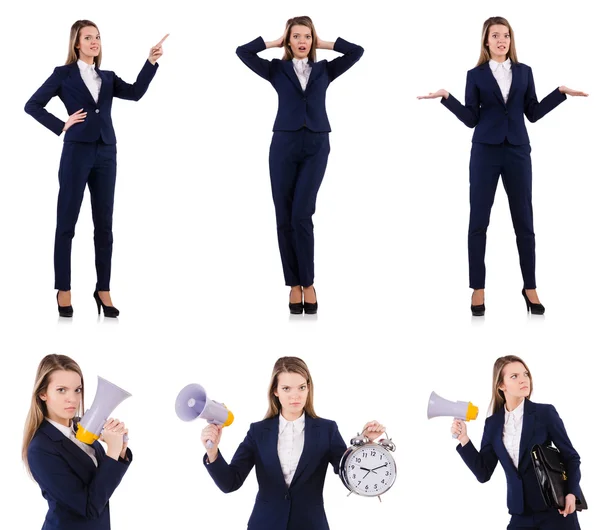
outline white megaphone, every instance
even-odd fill
[[[451,417],[465,421],[475,420],[477,418],[479,409],[470,402],[459,401],[455,402],[447,400],[432,392],[429,399],[427,414],[428,419],[436,417]],[[453,438],[457,438],[457,434],[452,434]]]
[[[104,424],[116,407],[127,398],[131,396],[131,394],[108,381],[98,376],[98,381],[96,394],[94,400],[90,409],[86,410],[83,416],[78,422],[77,427],[76,438],[86,444],[90,445],[100,437]],[[123,441],[127,441],[126,434]]]
[[[232,412],[227,409],[225,405],[209,399],[203,387],[198,384],[189,384],[181,390],[177,397],[175,405],[176,413],[181,420],[186,421],[191,421],[201,417],[211,424],[220,425],[224,427],[231,425],[235,419]],[[212,442],[208,440],[207,446],[212,449]]]

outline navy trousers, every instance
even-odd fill
[[[511,145],[506,140],[503,144],[493,145],[473,142],[470,163],[470,217],[468,237],[470,288],[481,289],[485,287],[485,263],[486,235],[497,185],[500,175],[507,194],[515,233],[524,285],[525,289],[535,289],[535,237],[533,227],[531,150],[530,144],[522,145]]]
[[[96,290],[110,290],[111,261],[113,240],[112,229],[113,208],[116,176],[116,145],[108,145],[99,140],[91,143],[75,142],[64,142],[59,171],[59,181],[60,185],[57,208],[57,221],[55,237],[54,262],[55,270],[55,289],[66,291],[71,290],[71,249],[77,221],[86,185],[89,189],[91,201],[94,230],[95,262],[97,275]]]
[[[534,513],[530,515],[513,515],[509,524],[506,530],[580,530],[578,519],[576,513],[570,514],[566,518],[555,509],[550,509],[549,511]]]
[[[325,173],[330,149],[328,132],[313,132],[305,127],[297,131],[274,131],[269,156],[270,177],[276,216],[278,240],[284,275],[286,285],[291,286],[301,285],[306,287],[312,285],[314,280],[314,240],[312,216],[315,212],[317,194]]]

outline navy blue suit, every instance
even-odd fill
[[[93,446],[95,450],[98,468],[84,451],[52,425],[44,420],[34,437],[28,449],[28,462],[33,477],[41,488],[43,497],[48,501],[49,509],[42,530],[110,530],[109,498],[120,483],[132,460],[131,450],[127,449],[127,459],[115,460],[107,456],[99,442],[94,442]]]
[[[236,53],[249,68],[272,84],[278,94],[279,106],[273,129],[274,133],[269,154],[269,162],[273,199],[275,205],[279,246],[286,286],[311,286],[314,280],[314,241],[312,217],[315,211],[317,194],[324,175],[330,150],[328,134],[331,130],[325,107],[326,91],[330,83],[357,62],[364,52],[363,48],[339,38],[335,42],[333,50],[345,54],[331,61],[308,62],[312,69],[304,91],[294,70],[292,61],[278,60],[267,61],[256,54],[266,48],[264,41],[261,37],[238,48]]]
[[[340,461],[346,449],[346,445],[341,437],[335,422],[305,415],[305,433],[304,448],[289,489],[284,479],[277,451],[279,428],[279,420],[278,416],[252,424],[245,439],[237,450],[229,465],[220,453],[213,463],[208,464],[206,455],[203,463],[217,485],[223,492],[228,493],[239,489],[251,470],[255,466],[259,488],[254,508],[248,523],[248,530],[325,530],[329,528],[323,505],[323,490],[325,478],[329,462],[334,468],[335,473],[339,472]]]
[[[524,116],[531,122],[536,122],[567,98],[556,89],[538,103],[531,67],[521,63],[512,63],[512,82],[506,103],[488,62],[468,71],[464,106],[451,95],[447,99],[442,98],[441,103],[450,110],[467,126],[474,129],[470,166],[470,200],[471,208],[468,239],[470,287],[476,289],[485,288],[485,253],[487,228],[500,174],[507,194],[520,258],[520,263],[525,289],[536,289],[535,270],[535,236],[533,228],[531,152]]]
[[[58,96],[64,104],[69,115],[81,109],[87,112],[85,120],[70,127],[65,134],[59,172],[60,189],[58,198],[54,258],[56,289],[67,291],[71,289],[71,245],[86,185],[89,186],[92,208],[97,277],[96,290],[110,290],[111,263],[113,238],[112,231],[113,206],[116,177],[116,140],[111,117],[113,97],[137,101],[144,95],[159,66],[146,61],[134,84],[126,83],[112,72],[96,69],[102,82],[97,104],[82,79],[77,62],[55,68],[54,72],[35,93],[25,105],[25,111],[54,133],[60,135],[65,123],[44,108],[53,97]]]
[[[519,449],[519,464],[516,468],[505,447],[503,440],[503,432],[505,416],[504,407],[486,419],[481,445],[481,451],[477,451],[471,441],[464,446],[458,445],[457,450],[464,461],[481,483],[487,482],[491,477],[499,461],[505,471],[507,482],[507,502],[509,512],[512,516],[508,529],[529,528],[538,528],[542,530],[556,530],[579,529],[576,512],[564,518],[555,508],[547,508],[539,488],[531,458],[531,452],[534,445],[552,442],[561,452],[567,475],[567,493],[573,493],[577,499],[581,497],[580,483],[580,458],[570,441],[563,423],[556,410],[552,405],[534,403],[525,399],[522,431]]]

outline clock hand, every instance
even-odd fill
[[[359,469],[367,471],[370,471],[368,472],[373,471],[369,469],[364,467],[363,467],[359,467]]]
[[[387,463],[386,465],[379,466],[375,468],[372,469],[374,470],[371,470],[371,471],[375,472],[373,471],[381,468],[386,467],[387,467]]]

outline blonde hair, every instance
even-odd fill
[[[65,65],[76,63],[79,58],[79,52],[76,46],[79,44],[79,38],[81,29],[88,27],[94,27],[99,32],[97,25],[93,22],[89,20],[78,20],[71,26],[68,55]],[[94,59],[95,66],[100,67],[102,56],[102,47],[100,46],[99,54]]]
[[[268,392],[268,397],[269,407],[264,419],[268,419],[279,415],[281,410],[281,404],[279,398],[273,393],[277,390],[279,373],[296,373],[303,377],[307,382],[308,394],[304,410],[306,414],[313,418],[317,418],[313,404],[313,397],[314,387],[310,373],[306,364],[302,359],[295,357],[281,357],[275,363],[272,374]]]
[[[81,415],[81,411],[84,410],[84,384],[82,372],[78,364],[71,358],[63,355],[51,354],[43,358],[38,367],[29,410],[25,424],[23,437],[22,450],[22,459],[29,473],[30,472],[27,455],[29,446],[36,432],[39,428],[47,415],[47,407],[45,402],[41,398],[41,394],[46,393],[52,374],[57,371],[69,371],[77,373],[81,379],[81,394],[80,409],[76,415]]]
[[[318,39],[314,25],[309,16],[301,16],[289,19],[286,24],[286,29],[283,42],[284,52],[283,60],[292,60],[294,56],[288,41],[290,40],[292,27],[296,25],[305,26],[309,28],[312,36],[311,41],[311,47],[307,58],[312,62],[316,62],[316,47]]]
[[[510,38],[510,42],[509,49],[506,56],[511,60],[512,63],[518,63],[515,40],[514,33],[512,28],[507,20],[503,17],[490,17],[484,22],[482,31],[480,56],[478,61],[477,66],[487,63],[491,60],[491,55],[489,51],[487,43],[491,26],[496,25],[502,25],[508,27]]]
[[[503,383],[505,366],[511,363],[516,362],[521,363],[529,374],[529,394],[526,399],[529,399],[533,391],[533,381],[530,370],[524,361],[519,357],[515,355],[509,355],[498,358],[495,362],[493,370],[493,381],[492,398],[490,404],[490,410],[492,415],[502,409],[505,405],[506,401],[504,393],[499,387]]]

